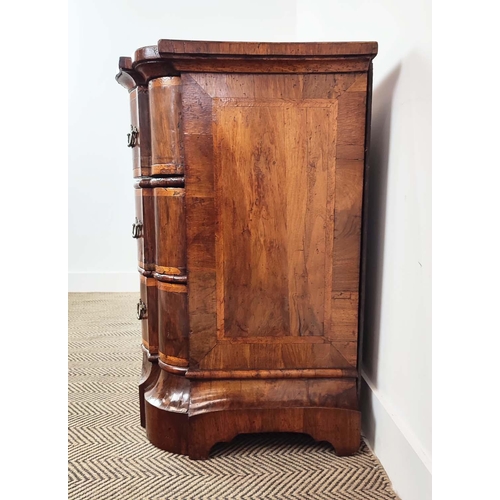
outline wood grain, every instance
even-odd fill
[[[156,249],[155,238],[155,226],[154,207],[153,190],[146,188],[142,189],[136,186],[135,193],[136,217],[142,224],[141,236],[137,238],[138,258],[139,266],[146,271],[153,271],[155,268],[155,262],[156,258],[155,253]]]
[[[283,278],[287,270],[286,225],[286,213],[282,209],[285,205],[286,191],[278,189],[280,182],[284,181],[283,169],[286,164],[283,128],[272,126],[283,119],[283,110],[279,108],[270,109],[265,107],[232,107],[226,102],[224,106],[217,105],[215,119],[217,125],[215,143],[218,153],[216,164],[216,193],[220,202],[217,224],[218,231],[216,241],[218,281],[217,289],[218,319],[218,328],[220,337],[277,336],[288,334],[290,329],[288,312],[287,283]],[[255,140],[262,128],[269,130],[259,140]]]
[[[167,76],[178,76],[187,72],[245,74],[278,74],[282,73],[295,74],[367,72],[372,58],[377,54],[378,47],[376,42],[332,42],[310,43],[269,43],[160,40],[158,46],[146,46],[135,51],[133,64],[130,58],[120,58],[120,72],[116,78],[126,89],[132,87],[138,83]]]
[[[153,387],[159,376],[160,372],[156,356],[153,360],[148,350],[143,346],[142,372],[139,382],[139,396],[140,418],[141,427],[146,427],[145,416],[145,403],[144,398],[145,392]]]
[[[145,394],[145,409],[146,431],[149,441],[156,446],[174,453],[188,454],[188,413],[190,389],[190,382],[185,377],[173,374],[161,369],[157,381]]]
[[[191,362],[203,369],[300,368],[338,368],[352,365],[352,342],[356,341],[358,312],[359,262],[363,165],[365,93],[358,90],[366,86],[366,74],[324,75],[239,75],[197,74],[183,75],[183,108],[191,111],[185,115],[184,138],[187,164],[186,193],[190,298],[197,307],[190,308],[191,342]],[[275,344],[260,356],[252,339],[272,338],[276,344],[289,337],[324,337],[327,342],[318,358],[308,345],[285,348]],[[234,339],[235,343],[225,346],[225,339]],[[248,346],[238,340],[247,338]]]
[[[139,129],[139,141],[133,152],[137,216],[143,223],[143,236],[138,242],[142,300],[147,304],[147,315],[143,322],[143,372],[140,384],[141,421],[151,442],[164,450],[207,459],[211,446],[243,432],[301,431],[333,444],[338,455],[354,453],[360,444],[358,349],[360,317],[363,307],[361,236],[366,209],[366,158],[371,88],[371,61],[378,51],[376,42],[322,43],[256,43],[160,40],[159,45],[137,49],[134,59],[120,58],[117,81],[130,92],[132,124]]]
[[[212,56],[221,55],[241,55],[248,59],[251,56],[294,56],[298,57],[311,56],[316,57],[334,55],[344,56],[361,55],[369,55],[373,56],[377,54],[378,46],[377,42],[297,42],[293,43],[287,42],[232,42],[210,41],[194,41],[163,39],[158,42],[158,51],[161,55],[168,54],[184,54]]]
[[[187,370],[186,377],[190,379],[236,379],[240,380],[247,379],[273,379],[314,378],[343,378],[356,377],[358,372],[354,369],[297,369],[293,370],[208,370],[204,371],[200,370]]]
[[[142,189],[135,189],[134,195],[135,203],[136,225],[138,222],[143,224],[144,217],[143,202]],[[142,234],[136,239],[137,243],[137,252],[139,265],[145,269],[145,270],[149,270],[144,263],[144,240],[145,242],[144,233],[144,227],[143,225]],[[153,263],[154,265],[154,258]]]
[[[138,131],[137,143],[132,149],[132,161],[134,176],[146,176],[151,174],[151,139],[150,122],[149,99],[147,86],[139,85],[130,92],[131,125],[136,127]]]
[[[191,74],[182,74],[182,101],[186,172],[186,229],[187,251],[187,270],[189,285],[188,311],[189,315],[189,349],[190,365],[195,362],[214,346],[216,313],[215,283],[215,238],[216,228],[215,224],[214,185],[214,155],[212,129],[212,99],[199,85]]]
[[[156,280],[152,278],[149,278],[141,274],[140,277],[140,298],[145,303],[147,310],[146,316],[144,319],[140,320],[141,324],[143,344],[146,347],[150,354],[157,354],[159,345],[158,340],[158,312],[157,295]]]
[[[183,174],[183,148],[181,138],[181,90],[180,85],[181,81],[179,77],[162,77],[150,81],[148,86],[151,118],[152,142],[151,146],[152,156],[151,175]]]
[[[189,328],[187,310],[187,295],[183,289],[180,293],[166,288],[158,287],[158,310],[159,316],[158,320],[159,326],[159,351],[160,359],[166,363],[175,365],[186,366],[188,357],[188,350],[189,346],[188,341]],[[182,363],[177,362],[170,358],[182,358]]]
[[[357,451],[361,443],[361,412],[346,409],[330,408],[291,408],[249,409],[214,412],[202,414],[189,419],[189,458],[194,459],[208,459],[212,446],[218,442],[228,442],[241,433],[272,432],[300,432],[307,433],[317,441],[326,441],[332,444],[338,456],[351,455]]]
[[[142,75],[137,71],[133,67],[132,58],[128,57],[120,57],[118,65],[119,71],[115,78],[117,82],[130,92],[138,85],[144,85],[145,81]]]
[[[351,409],[356,408],[357,402],[355,378],[290,379],[280,378],[278,379],[252,379],[240,380],[236,379],[216,380],[204,380],[192,379],[189,412],[190,417],[204,413],[229,410],[267,408],[300,407],[327,407]]]
[[[156,253],[155,266],[155,271],[162,274],[186,274],[186,238],[185,215],[185,192],[184,188],[165,188],[159,187],[153,189],[154,193],[154,208]],[[173,269],[176,271],[172,273],[166,272]]]

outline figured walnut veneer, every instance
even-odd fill
[[[369,136],[372,63],[377,51],[377,43],[251,43],[160,40],[157,46],[138,49],[134,59],[120,58],[117,81],[130,91],[131,123],[138,133],[132,150],[137,219],[142,224],[138,244],[141,298],[139,310],[143,329],[143,372],[140,384],[141,421],[151,442],[161,448],[195,458],[207,458],[212,444],[231,439],[239,433],[281,431],[304,432],[333,444],[338,455],[354,453],[360,444],[358,355],[362,331],[364,258],[363,234],[366,208],[366,154]]]

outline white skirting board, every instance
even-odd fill
[[[407,428],[377,390],[366,374],[362,372],[361,402],[362,420],[362,433],[369,446],[381,462],[389,477],[395,490],[402,500],[432,500],[432,483],[431,460],[425,454],[420,444],[409,428]]]
[[[139,273],[135,272],[127,273],[74,273],[70,272],[68,275],[68,292],[135,292],[139,293],[140,288]]]

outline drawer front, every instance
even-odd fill
[[[137,246],[139,267],[145,269],[144,262],[144,219],[143,200],[142,189],[135,189],[135,221],[132,226],[132,236],[137,242]]]
[[[181,100],[181,77],[163,77],[149,81],[149,96],[151,115],[151,146],[152,158],[151,175],[161,175],[180,174],[184,173],[183,162],[183,156],[181,136],[182,125]]]
[[[148,91],[146,87],[138,86],[130,92],[131,126],[127,136],[127,145],[132,149],[133,169],[133,173],[134,177],[150,175],[151,169],[151,144],[150,123],[149,104]]]
[[[170,365],[184,367],[188,366],[188,338],[189,332],[187,308],[187,286],[183,284],[177,284],[157,281],[159,315],[159,357],[161,361]]]
[[[153,189],[149,188],[141,188],[136,186],[135,194],[136,217],[132,229],[132,236],[137,239],[138,253],[138,261],[139,267],[147,271],[155,271],[155,232],[154,209],[154,204]]]
[[[140,298],[137,307],[137,319],[141,321],[142,335],[142,342],[144,346],[148,350],[151,355],[158,353],[158,310],[156,280],[153,278],[140,275]]]
[[[156,259],[155,271],[160,274],[182,276],[186,275],[186,248],[185,225],[185,192],[184,188],[154,188]]]

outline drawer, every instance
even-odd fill
[[[184,173],[181,135],[182,127],[181,120],[182,116],[181,111],[181,77],[162,77],[149,81],[149,100],[151,115],[151,175],[175,175]]]
[[[188,367],[188,344],[189,330],[187,304],[187,286],[183,284],[172,283],[157,281],[158,307],[159,357],[161,361],[170,365],[184,367]]]
[[[137,240],[138,256],[138,263],[139,267],[146,271],[155,271],[155,230],[153,189],[149,188],[141,188],[139,182],[135,183],[135,201],[136,213],[135,220],[132,226],[132,237]]]
[[[159,187],[154,189],[155,227],[156,261],[155,272],[165,275],[185,276],[186,272],[186,238],[185,215],[185,188],[167,188]]]
[[[142,274],[140,276],[140,297],[137,306],[137,319],[141,322],[142,336],[142,342],[144,346],[148,350],[151,355],[158,353],[158,309],[156,279]]]
[[[151,171],[151,143],[150,124],[149,101],[147,87],[142,86],[138,86],[130,92],[131,127],[127,135],[127,145],[132,149],[133,169],[133,173],[134,177],[150,175]]]

